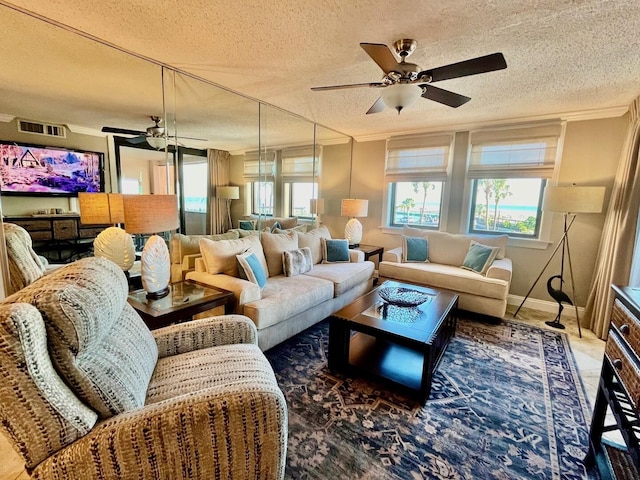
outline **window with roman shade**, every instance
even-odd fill
[[[317,181],[322,147],[316,146],[301,147],[282,149],[281,154],[282,161],[281,172],[284,190],[285,210],[286,215],[308,218],[312,218],[311,205],[311,200],[318,197],[318,185]]]
[[[260,154],[256,152],[247,153],[244,157],[243,174],[245,180],[247,207],[253,215],[274,215],[274,189],[276,158],[276,153],[272,151],[267,151]]]

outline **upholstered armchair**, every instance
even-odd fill
[[[76,261],[26,286],[0,303],[0,426],[23,459],[33,478],[122,479],[276,479],[284,477],[287,436],[287,405],[270,366],[257,346],[256,327],[246,316],[228,315],[187,322],[151,332],[126,300],[128,287],[123,271],[107,259],[93,257]]]
[[[23,288],[44,275],[47,270],[47,259],[36,254],[32,247],[32,239],[26,230],[22,227],[18,225],[10,223],[3,223],[5,241],[8,259],[10,283],[8,286],[8,293],[13,293]]]

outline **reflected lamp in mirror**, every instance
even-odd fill
[[[310,209],[312,216],[313,216],[317,227],[318,221],[318,216],[324,214],[325,210],[325,203],[323,198],[316,199],[315,197],[310,200]]]
[[[360,199],[342,199],[341,206],[341,216],[350,218],[345,227],[345,237],[348,241],[350,247],[357,247],[362,239],[362,224],[357,219],[357,217],[366,217],[368,214],[368,200]]]
[[[226,204],[226,224],[222,226],[225,233],[227,230],[232,228],[232,223],[230,211],[231,200],[236,200],[240,198],[238,186],[216,186],[216,198],[219,199],[224,200]]]
[[[93,193],[79,192],[78,198],[80,213],[80,220],[81,224],[112,225],[124,223],[124,216],[122,198],[121,194]],[[95,238],[93,246],[95,256],[102,257],[114,262],[125,272],[131,269],[135,261],[135,251],[132,237],[124,230],[116,226],[112,226],[105,229]]]
[[[170,266],[170,258],[167,243],[158,233],[175,230],[179,225],[177,195],[123,195],[123,200],[125,227],[130,234],[152,234],[146,242],[141,255],[141,281],[148,298],[161,298],[169,294]]]
[[[147,136],[146,139],[147,143],[153,148],[157,150],[164,149],[166,145],[166,140],[164,136]]]

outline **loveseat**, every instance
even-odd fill
[[[121,268],[107,259],[91,257],[69,264],[21,289],[0,303],[0,429],[23,458],[27,469],[36,479],[215,479],[281,479],[284,475],[287,440],[287,405],[268,362],[258,347],[255,325],[247,318],[234,314],[187,322],[151,332],[127,301],[128,284]]]
[[[502,319],[505,313],[512,274],[512,261],[505,257],[507,239],[506,235],[493,236],[485,235],[458,235],[435,231],[428,231],[404,226],[402,232],[404,245],[385,252],[379,266],[380,276],[444,289],[456,292],[459,296],[459,308],[465,310]],[[489,258],[484,270],[477,271],[462,267],[473,243],[492,247],[494,259]],[[428,254],[427,261],[406,261],[406,238],[426,238]]]
[[[231,291],[235,294],[236,311],[252,319],[258,329],[258,345],[265,350],[296,334],[330,315],[362,295],[371,288],[375,264],[364,260],[363,252],[347,249],[345,240],[332,239],[327,227],[321,227],[308,232],[291,231],[283,233],[270,233],[266,232],[234,240],[211,241],[205,238],[200,241],[201,258],[196,261],[196,270],[185,275],[187,279]],[[240,278],[243,268],[238,268],[238,255],[255,253],[254,261],[260,264],[262,273],[265,277],[262,287],[254,280]],[[282,257],[289,258],[291,252],[308,257],[304,269],[294,272],[286,272]],[[342,261],[335,261],[327,256],[327,245],[340,245],[344,247]]]

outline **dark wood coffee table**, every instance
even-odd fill
[[[328,365],[332,371],[370,375],[418,392],[420,401],[423,405],[430,396],[432,377],[451,338],[456,332],[458,295],[452,292],[394,281],[386,281],[380,286],[330,316],[330,329]],[[430,300],[416,307],[385,306],[378,293],[384,287],[404,287],[429,294]]]

